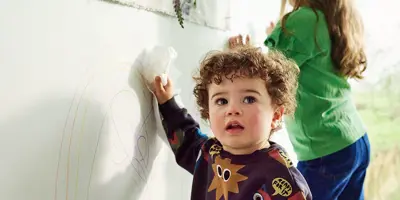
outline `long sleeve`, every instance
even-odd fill
[[[302,69],[303,65],[310,59],[318,55],[323,49],[327,49],[326,44],[315,43],[317,40],[321,40],[314,34],[318,33],[318,36],[325,40],[324,36],[328,37],[327,39],[329,40],[329,35],[321,24],[324,17],[321,13],[319,22],[317,15],[310,9],[300,9],[290,14],[286,21],[285,26],[286,32],[284,32],[282,26],[281,22],[278,23],[273,31],[264,42],[266,46],[272,49],[278,50],[285,54],[288,58],[292,59],[296,62],[300,69]]]
[[[163,126],[167,135],[168,140],[173,151],[174,152],[177,163],[192,174],[194,173],[195,166],[203,145],[208,139],[208,137],[200,131],[199,125],[187,112],[186,108],[180,108],[176,102],[174,98],[159,106],[160,112],[163,118]]]

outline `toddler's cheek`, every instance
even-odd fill
[[[253,137],[257,137],[263,135],[264,131],[265,133],[270,132],[270,130],[272,121],[272,117],[267,116],[263,115],[259,115],[255,114],[250,117],[248,121],[249,125],[248,126],[250,127],[251,131],[250,131]]]
[[[218,118],[210,118],[210,127],[214,135],[214,136],[218,138],[222,134],[221,131],[224,131],[224,124],[223,120],[218,120]]]

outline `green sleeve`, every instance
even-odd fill
[[[279,21],[275,29],[265,41],[264,44],[271,49],[278,50],[285,54],[289,58],[294,60],[301,69],[302,65],[315,55],[315,43],[314,34],[317,18],[314,12],[302,10],[298,10],[293,13],[287,18],[285,26],[286,28],[286,32],[284,32]]]

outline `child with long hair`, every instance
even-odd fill
[[[297,167],[308,183],[314,199],[328,200],[337,199],[352,200],[363,199],[363,185],[366,173],[370,160],[370,147],[366,129],[351,97],[351,85],[347,82],[349,78],[361,79],[367,65],[363,39],[363,25],[361,19],[356,10],[352,0],[288,0],[293,7],[291,12],[284,14],[277,24],[266,30],[270,33],[264,43],[269,48],[283,52],[287,57],[295,61],[300,69],[299,82],[297,93],[297,107],[293,117],[289,116],[285,117],[285,122],[289,137],[299,160]],[[244,45],[239,35],[229,39],[231,48]],[[249,43],[250,38],[246,38]]]

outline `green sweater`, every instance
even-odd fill
[[[321,11],[317,11],[318,19],[312,8],[302,7],[290,14],[287,19],[285,27],[289,34],[284,33],[279,22],[271,34],[265,41],[265,45],[272,49],[276,49],[281,51],[288,57],[294,60],[300,68],[299,83],[299,87],[297,93],[297,108],[293,117],[285,116],[285,121],[289,136],[299,160],[302,161],[315,159],[338,151],[353,143],[365,134],[366,130],[351,97],[351,88],[346,78],[339,75],[335,72],[333,62],[331,58],[331,43],[329,35],[328,28],[324,15]]]

